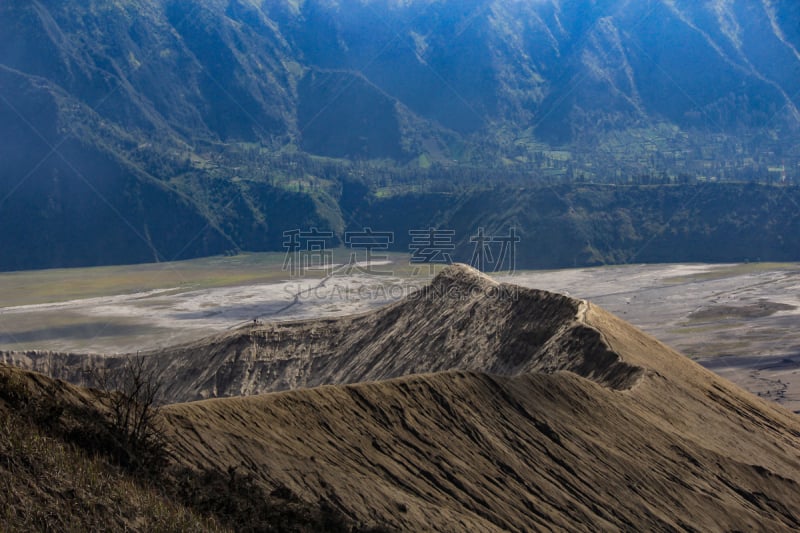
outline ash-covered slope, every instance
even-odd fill
[[[456,265],[445,270],[421,291],[391,306],[360,316],[259,326],[153,354],[167,383],[167,397],[175,402],[212,396],[236,396],[331,384],[340,384],[383,380],[406,375],[454,370],[465,370],[510,375],[538,370],[570,369],[613,386],[623,386],[636,377],[639,371],[620,362],[600,345],[598,333],[586,327],[577,319],[584,303],[560,295],[501,284],[467,266]]]
[[[467,266],[455,265],[444,270],[427,287],[397,303],[368,314],[339,318],[250,326],[199,341],[147,354],[149,363],[157,368],[165,383],[164,400],[171,403],[216,397],[247,395],[323,385],[383,380],[413,374],[460,370],[509,375],[538,371],[570,370],[614,388],[628,387],[643,371],[622,361],[601,342],[601,335],[581,320],[588,304],[561,295],[499,283]],[[60,377],[76,383],[83,383],[85,365],[119,365],[124,358],[19,355],[8,357],[14,364]]]
[[[415,368],[470,367],[481,372],[454,371],[403,377],[391,380],[172,405],[167,408],[175,451],[196,467],[243,468],[269,487],[285,486],[308,500],[327,499],[356,521],[386,524],[407,531],[753,530],[790,531],[800,528],[800,420],[791,413],[742,391],[625,322],[592,305],[541,292],[520,290],[517,300],[505,307],[482,296],[461,305],[441,297],[418,301],[413,314],[426,328],[418,332],[402,313],[411,304],[404,302],[350,324],[353,337],[361,338],[355,323],[378,325],[389,316],[397,317],[398,329],[391,335],[377,326],[373,334],[383,342],[375,351],[384,375]],[[483,277],[457,266],[436,279],[432,287],[497,287]],[[420,347],[414,363],[405,335]],[[374,369],[360,373],[373,379],[379,372]],[[464,340],[456,345],[457,332],[463,332]],[[501,335],[503,342],[487,341]]]
[[[149,356],[167,382],[167,399],[243,394],[164,407],[169,445],[176,460],[189,467],[246,474],[277,495],[289,491],[310,502],[327,501],[357,523],[385,525],[407,531],[652,530],[740,530],[793,531],[800,527],[800,420],[788,411],[744,392],[627,323],[584,301],[496,283],[468,267],[454,266],[443,271],[425,291],[374,313],[341,319],[258,326]],[[92,362],[77,357],[65,368],[77,368]],[[252,396],[246,394],[291,388],[295,390]],[[23,364],[45,366],[44,360],[18,360]]]
[[[233,468],[251,474],[268,487],[285,486],[308,501],[325,499],[359,522],[379,523],[407,531],[614,531],[736,530],[791,531],[800,526],[800,423],[791,415],[724,386],[712,396],[693,397],[664,385],[663,377],[647,377],[630,392],[618,392],[567,372],[500,377],[483,374],[454,372],[402,378],[385,382],[326,387],[241,398],[218,399],[170,406],[166,409],[175,453],[194,467]]]

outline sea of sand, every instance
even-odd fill
[[[796,411],[800,410],[800,275],[800,264],[752,264],[689,264],[631,265],[546,271],[521,271],[494,276],[500,281],[562,293],[592,301],[670,345],[713,371],[753,392]],[[365,312],[401,298],[428,282],[433,273],[400,267],[396,260],[346,268],[304,277],[274,276],[267,282],[194,287],[174,285],[118,293],[104,289],[101,295],[62,299],[52,298],[45,303],[26,303],[23,295],[12,302],[0,302],[0,349],[106,353],[130,353],[164,347],[240,326],[253,321],[295,320]]]

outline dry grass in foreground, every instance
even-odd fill
[[[232,470],[224,472],[211,469],[195,470],[179,464],[160,447],[133,448],[121,453],[118,446],[123,440],[107,407],[114,404],[100,391],[77,388],[39,375],[0,365],[0,531],[287,531],[300,532],[323,531],[345,532],[362,531],[325,501],[310,506],[286,489],[269,494],[251,479]]]

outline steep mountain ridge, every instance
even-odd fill
[[[545,179],[560,164],[559,176],[594,175],[594,179],[703,172],[707,161],[730,162],[733,158],[744,176],[758,175],[796,159],[800,71],[799,13],[793,2],[575,1],[513,2],[478,0],[468,2],[322,1],[294,2],[138,0],[126,3],[9,0],[0,11],[0,115],[0,134],[11,141],[0,147],[0,159],[9,163],[0,179],[0,224],[20,232],[4,232],[2,244],[20,251],[0,260],[3,270],[172,259],[238,250],[280,250],[280,232],[300,225],[339,229],[346,215],[337,204],[342,179],[360,175],[343,164],[333,172],[287,172],[269,158],[298,152],[355,160],[392,160],[404,170],[456,164],[488,176],[511,169]],[[289,191],[302,197],[291,211],[303,214],[284,222],[278,205]],[[52,250],[26,232],[76,244]],[[159,243],[152,227],[171,228],[172,237]]]
[[[786,409],[746,393],[625,322],[590,303],[541,291],[500,284],[467,266],[456,265],[443,270],[429,286],[399,302],[372,313],[338,319],[249,326],[199,342],[148,354],[147,361],[165,381],[167,401],[213,396],[237,396],[164,405],[165,428],[173,460],[191,468],[248,475],[267,491],[292,492],[308,502],[327,501],[355,523],[411,530],[670,530],[749,529],[790,532],[800,526],[800,420]],[[79,381],[86,366],[120,363],[113,358],[3,353],[2,359]]]
[[[166,407],[175,453],[196,464],[247,471],[269,487],[284,486],[310,500],[321,497],[334,501],[345,514],[363,522],[387,524],[400,529],[443,531],[468,530],[497,531],[608,530],[735,529],[740,527],[788,532],[798,526],[797,490],[797,452],[800,446],[797,420],[759,404],[757,410],[764,419],[747,420],[719,402],[696,411],[697,400],[679,404],[666,420],[638,404],[641,399],[662,391],[618,393],[570,373],[532,374],[510,377],[454,372],[339,387],[331,386],[259,396],[209,400]],[[676,416],[703,424],[696,436],[673,422]]]
[[[709,530],[749,529],[791,531],[800,525],[796,496],[800,491],[800,424],[793,414],[738,389],[625,322],[590,304],[574,302],[575,321],[598,337],[601,348],[586,351],[581,334],[573,328],[561,354],[601,369],[621,368],[631,378],[621,387],[579,364],[535,365],[513,376],[453,371],[342,386],[326,386],[258,396],[209,400],[166,407],[174,432],[175,452],[219,468],[244,467],[268,486],[285,486],[310,499],[325,495],[348,515],[360,521],[376,520],[401,529],[564,530],[686,529]],[[549,312],[524,316],[523,322],[550,316]],[[480,332],[471,330],[472,339],[480,343]],[[513,320],[525,307],[505,319]]]
[[[247,395],[332,384],[341,384],[383,380],[413,374],[463,370],[508,375],[569,370],[618,390],[630,387],[642,375],[642,369],[620,360],[605,344],[600,333],[583,321],[589,304],[560,295],[498,283],[464,264],[447,267],[427,286],[396,303],[374,312],[348,317],[246,326],[230,332],[183,345],[144,354],[148,363],[164,381],[164,400],[171,403],[214,397]],[[55,354],[3,354],[4,361],[84,384],[86,364],[113,367],[125,363],[125,356],[71,356]]]

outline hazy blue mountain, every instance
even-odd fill
[[[772,126],[797,127],[800,77],[800,10],[794,2],[566,1],[330,1],[282,2],[141,0],[127,3],[11,0],[0,6],[0,64],[24,75],[44,78],[106,119],[143,135],[160,134],[195,148],[197,140],[298,142],[311,152],[353,157],[416,156],[425,148],[402,145],[424,124],[429,133],[492,136],[502,127],[529,132],[537,139],[565,142],[606,130],[665,121],[687,129],[697,127],[717,132]],[[26,95],[5,91],[7,103],[23,105]]]
[[[238,249],[280,249],[282,230],[307,224],[341,231],[348,217],[339,207],[345,177],[354,174],[347,164],[323,175],[274,161],[300,152],[345,160],[390,160],[409,168],[456,161],[474,170],[513,167],[541,175],[544,153],[555,148],[571,155],[559,173],[603,181],[612,173],[693,171],[683,160],[690,159],[701,167],[711,160],[724,170],[729,155],[738,173],[797,160],[800,93],[800,6],[794,1],[702,2],[673,0],[519,1],[493,0],[309,0],[305,1],[195,0],[79,1],[7,0],[0,4],[0,205],[1,246],[16,252],[0,260],[0,269],[174,258]]]

